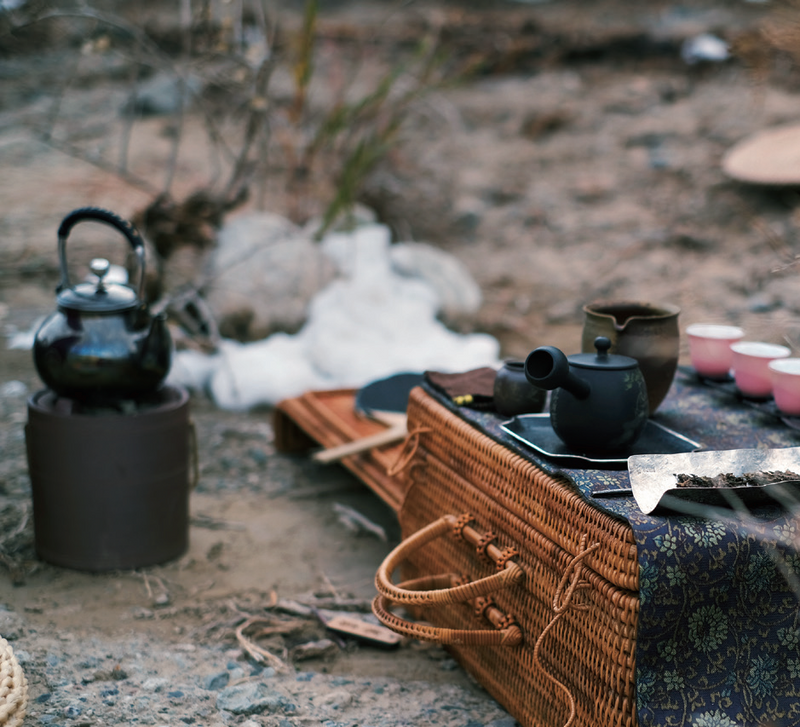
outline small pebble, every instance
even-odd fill
[[[223,671],[206,678],[204,682],[204,689],[211,691],[218,691],[226,687],[230,681],[230,673],[227,671]]]

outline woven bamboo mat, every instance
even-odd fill
[[[339,389],[324,391],[309,391],[298,397],[286,399],[277,405],[273,420],[277,450],[289,453],[302,452],[321,446],[327,448],[347,443],[385,430],[387,425],[359,415],[355,411],[354,406],[357,389]],[[340,463],[359,478],[396,512],[398,512],[405,492],[405,473],[388,476],[387,472],[397,460],[403,450],[403,442],[399,442],[343,458]]]

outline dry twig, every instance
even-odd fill
[[[266,649],[262,648],[244,632],[256,626],[261,627],[252,635],[256,638],[269,635],[282,635],[291,633],[306,626],[306,621],[281,621],[268,616],[252,616],[237,627],[235,632],[237,640],[242,649],[248,653],[253,659],[260,663],[266,662],[278,671],[287,671],[289,668],[286,662]]]

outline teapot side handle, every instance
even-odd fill
[[[61,278],[57,291],[71,287],[69,277],[66,259],[66,241],[73,227],[79,222],[89,220],[101,222],[109,225],[120,231],[128,241],[136,257],[139,271],[139,279],[137,289],[137,296],[140,301],[144,300],[145,262],[145,248],[143,239],[133,224],[108,210],[96,207],[87,207],[77,209],[67,215],[62,221],[58,229],[58,250]]]

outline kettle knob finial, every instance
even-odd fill
[[[109,271],[110,267],[109,261],[103,258],[95,258],[90,261],[89,268],[94,275],[102,280]]]
[[[105,288],[103,280],[109,271],[110,267],[109,261],[103,258],[95,258],[91,260],[89,265],[91,273],[98,278],[97,288],[97,292],[101,292],[105,290]]]

